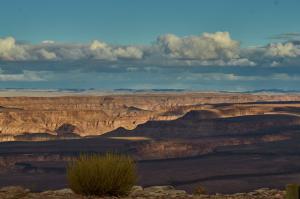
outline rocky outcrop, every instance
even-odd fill
[[[285,196],[285,192],[283,191],[271,189],[266,189],[266,188],[247,193],[239,193],[228,195],[219,194],[211,195],[207,195],[203,194],[199,195],[193,195],[189,194],[182,190],[177,190],[170,186],[154,186],[145,188],[138,186],[134,186],[129,196],[120,197],[126,199],[169,199],[173,198],[182,199],[224,199],[228,198],[233,199],[283,199]],[[108,197],[110,196],[102,197],[93,196],[85,197],[74,193],[69,189],[63,189],[59,190],[47,191],[39,193],[33,193],[29,190],[21,187],[4,187],[0,189],[0,199],[10,199],[14,198],[23,199],[37,199],[41,198],[46,199],[63,199],[67,198],[78,199],[83,199],[87,198],[92,199],[112,199],[117,197]]]

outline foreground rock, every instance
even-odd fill
[[[246,193],[239,193],[228,195],[217,194],[215,195],[191,195],[182,190],[177,190],[170,186],[154,186],[145,188],[138,186],[134,186],[129,196],[122,198],[125,199],[168,199],[172,198],[181,199],[283,199],[285,194],[284,191],[277,190],[264,188],[252,192]],[[39,193],[33,193],[29,190],[21,187],[4,187],[0,189],[0,198],[3,199],[59,199],[101,199],[99,198],[108,199],[118,198],[116,197],[87,197],[75,194],[69,189],[64,189],[51,191],[47,191]]]

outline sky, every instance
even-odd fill
[[[51,89],[61,88],[84,89],[117,89],[121,88],[140,89],[177,89],[243,91],[265,89],[299,90],[300,80],[300,0],[163,0],[73,0],[0,0],[0,88],[28,88]]]

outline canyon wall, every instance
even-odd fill
[[[76,134],[81,136],[98,135],[111,131],[120,127],[127,129],[133,129],[139,124],[145,123],[150,120],[173,120],[182,116],[190,110],[199,109],[217,109],[212,105],[220,103],[239,103],[267,101],[300,101],[300,96],[296,95],[263,95],[241,94],[207,93],[181,93],[177,94],[132,94],[120,95],[98,96],[75,96],[53,97],[0,97],[0,136],[3,141],[13,140],[15,135],[21,135],[25,133],[46,133],[50,135]],[[246,108],[227,107],[216,111],[222,116],[228,116],[242,114],[246,114],[251,111],[257,113],[260,109],[246,107]]]

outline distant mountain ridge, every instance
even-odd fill
[[[136,89],[126,88],[108,89],[86,88],[59,88],[55,89],[27,88],[0,88],[0,92],[3,91],[16,91],[14,92],[20,91],[25,92],[23,91],[34,92],[63,92],[74,93],[95,92],[109,92],[114,93],[112,92],[120,93],[118,92],[139,93],[149,93],[153,92],[153,93],[174,92],[209,92],[230,93],[300,93],[300,90],[272,89],[261,89],[244,91],[222,90],[201,90],[181,89],[164,88],[158,89],[160,88],[148,89]]]
[[[300,90],[292,90],[276,89],[258,89],[260,90],[246,91],[241,93],[263,93],[261,92],[268,93],[300,93]]]

